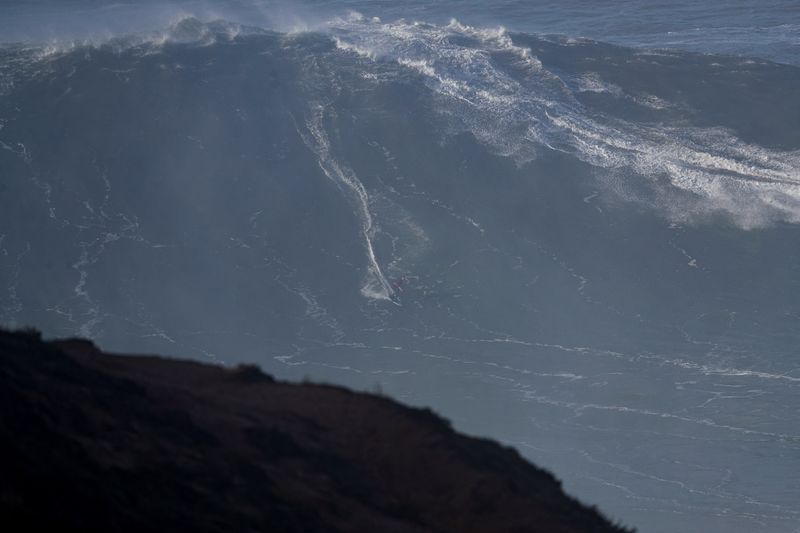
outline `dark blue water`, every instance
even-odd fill
[[[36,325],[50,336],[84,335],[114,350],[155,352],[223,362],[252,361],[283,378],[325,380],[368,390],[376,386],[408,403],[430,405],[454,420],[458,429],[508,442],[564,480],[567,490],[642,531],[799,531],[799,425],[800,257],[800,70],[797,53],[800,10],[786,2],[692,4],[628,2],[437,3],[178,3],[28,2],[0,6],[0,126],[0,322],[7,326]]]

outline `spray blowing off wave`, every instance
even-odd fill
[[[159,31],[66,46],[0,45],[0,323],[41,325],[48,337],[90,336],[120,352],[179,354],[222,362],[235,353],[287,379],[311,378],[365,389],[379,382],[408,402],[434,405],[471,432],[494,436],[547,459],[580,494],[653,531],[790,531],[800,515],[796,482],[781,474],[796,466],[798,440],[800,249],[792,244],[800,237],[800,67],[740,58],[627,48],[587,40],[535,35],[461,24],[396,21],[396,10],[382,10],[382,20],[352,15],[296,32],[259,23],[186,17]],[[470,19],[461,3],[450,3],[451,14]]]
[[[692,126],[689,114],[673,119],[649,116],[639,120],[587,107],[580,98],[588,92],[603,95],[624,103],[627,109],[668,110],[673,104],[653,95],[629,95],[623,87],[604,82],[597,73],[589,73],[575,83],[557,69],[546,68],[529,47],[515,42],[536,40],[531,36],[513,37],[502,28],[478,29],[452,20],[447,26],[402,20],[387,22],[353,13],[347,17],[333,19],[317,28],[332,39],[340,53],[355,54],[355,58],[339,57],[336,61],[354,61],[365,74],[375,65],[387,66],[420,78],[433,102],[433,106],[451,133],[468,132],[499,155],[509,157],[521,166],[550,150],[566,154],[596,167],[600,186],[625,199],[645,202],[675,221],[687,222],[721,211],[742,228],[762,227],[774,222],[800,223],[800,151],[780,151],[744,141],[725,127]],[[157,53],[166,45],[208,46],[261,35],[283,35],[259,28],[221,21],[206,23],[186,16],[165,30],[116,39],[89,47],[109,47],[118,51],[135,49],[144,54]],[[21,72],[36,69],[39,62],[77,50],[75,42],[65,47],[44,47],[28,55],[27,60],[6,61],[1,75],[3,91],[7,92]]]

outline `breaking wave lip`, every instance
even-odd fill
[[[513,157],[520,166],[536,158],[542,148],[564,152],[605,171],[600,178],[610,188],[629,200],[644,200],[634,192],[643,178],[657,189],[665,177],[673,190],[661,191],[657,205],[672,221],[691,222],[721,211],[743,229],[763,227],[775,222],[800,223],[800,151],[778,151],[747,143],[722,128],[679,127],[630,122],[590,112],[580,104],[575,94],[582,91],[605,92],[622,97],[624,89],[605,82],[596,75],[583,78],[575,90],[555,74],[547,70],[528,48],[516,44],[504,28],[474,28],[453,19],[447,26],[401,20],[388,22],[355,14],[330,21],[327,27],[338,50],[372,61],[393,63],[419,76],[436,98],[439,111],[461,131],[467,131],[499,155]],[[664,109],[671,104],[656,97],[629,97],[638,104],[655,109]],[[689,201],[679,192],[689,192],[696,201]]]
[[[800,151],[779,151],[747,143],[722,128],[661,125],[627,121],[587,110],[577,98],[582,91],[606,93],[658,111],[672,104],[658,98],[627,95],[621,87],[602,80],[599,74],[589,73],[571,85],[546,68],[529,48],[518,45],[504,28],[476,28],[453,20],[443,25],[401,19],[389,22],[352,12],[308,31],[325,33],[340,53],[352,54],[365,61],[387,63],[418,77],[435,100],[435,107],[452,133],[468,132],[498,155],[511,158],[521,167],[550,150],[568,154],[597,168],[600,185],[623,199],[648,203],[674,222],[699,222],[709,214],[722,213],[743,229],[763,227],[776,222],[800,223]],[[139,48],[145,53],[157,53],[167,44],[209,46],[248,35],[275,33],[266,29],[220,20],[205,22],[185,14],[164,30],[100,42],[62,43],[38,47],[34,60],[48,59],[83,46],[109,46],[117,50]],[[642,183],[649,184],[657,194],[644,199],[639,192]]]
[[[231,42],[239,37],[269,34],[269,30],[222,20],[203,22],[191,15],[181,15],[165,28],[160,30],[117,37],[106,35],[90,39],[74,40],[54,40],[43,43],[0,43],[0,97],[10,92],[20,79],[33,77],[42,72],[41,65],[72,54],[96,50],[110,50],[117,54],[134,50],[143,56],[162,52],[166,45],[210,46],[223,42]]]
[[[257,35],[270,33],[270,30],[220,19],[205,22],[188,13],[177,17],[163,29],[142,33],[134,33],[122,36],[103,35],[85,39],[55,39],[41,43],[0,43],[0,48],[15,49],[26,52],[28,57],[35,62],[52,59],[83,49],[109,48],[117,52],[138,48],[151,52],[159,51],[165,45],[176,44],[202,46],[209,46],[222,42],[230,42],[241,36]]]

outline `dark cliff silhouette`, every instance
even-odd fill
[[[273,532],[358,531],[380,532],[467,531],[544,532],[622,532],[597,512],[564,494],[558,481],[549,473],[524,461],[516,451],[487,440],[455,434],[447,422],[428,410],[408,408],[381,396],[355,393],[335,386],[281,383],[252,366],[232,369],[156,357],[108,355],[84,340],[42,341],[37,332],[0,332],[0,530],[9,531],[140,532],[144,531]]]

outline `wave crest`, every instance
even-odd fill
[[[800,223],[800,151],[773,150],[745,142],[723,128],[672,126],[625,120],[587,109],[577,98],[580,92],[606,93],[657,111],[669,108],[671,104],[655,96],[626,96],[622,88],[604,81],[596,74],[581,78],[574,89],[554,71],[547,70],[529,48],[518,45],[504,28],[474,28],[452,19],[447,26],[405,21],[385,22],[357,17],[334,20],[328,26],[338,49],[372,61],[394,63],[420,77],[436,99],[435,108],[460,131],[468,131],[497,154],[515,159],[520,166],[536,158],[543,149],[568,153],[600,169],[601,180],[624,197],[637,200],[642,180],[659,189],[666,178],[673,192],[660,190],[658,205],[670,218],[684,222],[698,219],[710,213],[724,212],[743,229],[761,227],[777,221]],[[684,201],[688,191],[696,201]]]

